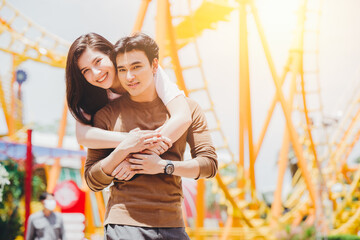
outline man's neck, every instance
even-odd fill
[[[157,93],[155,89],[155,85],[154,85],[150,87],[145,91],[139,95],[137,96],[131,96],[130,94],[130,99],[135,102],[150,102],[154,100],[158,97]]]
[[[50,216],[51,212],[51,211],[45,208],[44,208],[43,212],[46,217]]]

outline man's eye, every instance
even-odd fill
[[[118,72],[124,72],[126,70],[124,69],[118,69]]]
[[[133,69],[137,69],[141,67],[140,65],[137,65],[133,67]]]

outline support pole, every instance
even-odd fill
[[[25,237],[26,235],[28,219],[30,215],[31,209],[30,210],[30,205],[32,193],[32,161],[33,163],[32,154],[32,142],[31,138],[32,134],[32,130],[28,128],[27,133],[27,146],[26,163],[25,168],[26,172],[25,179],[25,225]]]
[[[281,104],[288,129],[290,139],[293,145],[294,151],[298,159],[299,168],[301,169],[302,177],[303,175],[308,190],[310,195],[310,197],[314,207],[316,208],[318,200],[316,194],[315,187],[311,179],[310,174],[307,168],[306,160],[304,157],[302,147],[299,142],[299,137],[292,122],[291,114],[288,110],[287,104],[283,93],[279,79],[275,71],[275,66],[273,62],[265,36],[264,31],[260,23],[259,17],[257,11],[253,2],[253,0],[250,0],[251,6],[252,11],[264,50],[266,58],[268,62],[276,89],[276,93],[279,100]]]
[[[239,55],[240,57],[239,61],[240,67],[239,79],[240,95],[240,116],[240,121],[245,119],[244,123],[240,123],[240,128],[241,134],[247,134],[248,139],[249,161],[249,169],[251,184],[251,196],[254,201],[256,197],[255,172],[254,167],[255,162],[254,155],[253,137],[252,128],[251,97],[250,84],[249,61],[248,50],[247,19],[247,15],[246,11],[247,1],[240,1],[239,17],[240,25],[240,51]],[[243,141],[244,137],[240,136],[239,142]],[[244,125],[245,129],[241,129]]]
[[[16,131],[16,123],[15,102],[14,86],[16,79],[16,72],[15,72],[17,65],[16,57],[17,56],[13,55],[13,56],[12,77],[10,85],[10,113],[9,117],[10,119],[8,127],[8,135],[12,138]]]
[[[288,156],[290,144],[290,139],[288,131],[286,125],[285,127],[283,137],[283,141],[278,164],[279,168],[278,169],[277,185],[274,195],[274,200],[271,207],[271,227],[276,226],[277,221],[281,214],[282,207],[282,203],[281,198],[284,178],[288,163]],[[292,71],[290,92],[288,101],[289,111],[292,112],[292,107],[296,90],[296,81],[297,73]]]
[[[166,56],[167,56],[168,42],[168,37],[166,11],[166,7],[165,0],[158,0],[157,3],[156,24],[156,41],[159,47],[159,61],[160,65],[163,65],[163,61]]]
[[[2,82],[0,78],[0,100],[1,106],[3,110],[5,119],[8,128],[8,132],[10,136],[10,126],[12,119],[11,114],[9,114],[9,110],[6,102],[5,95],[3,88]]]
[[[200,229],[204,227],[205,209],[205,201],[204,197],[205,193],[205,184],[204,179],[200,179],[197,181],[197,185],[196,204],[196,220],[195,225],[196,229]],[[195,234],[197,240],[200,240],[205,239],[197,233],[200,231],[196,231]]]
[[[172,62],[177,81],[178,82],[176,82],[180,90],[184,91],[185,95],[188,96],[188,91],[185,85],[185,81],[184,80],[181,66],[178,54],[178,49],[177,45],[176,38],[175,30],[173,26],[170,8],[170,5],[169,0],[164,0],[166,1],[163,1],[165,5],[166,17],[167,29],[169,40],[170,51],[170,55]]]
[[[133,33],[141,31],[143,24],[144,20],[149,4],[151,0],[142,0],[142,1],[138,14],[136,18],[136,21],[132,31]]]
[[[60,158],[56,158],[50,170],[49,178],[47,188],[47,192],[52,193],[53,193],[55,187],[60,174],[61,168],[60,162]],[[58,142],[58,147],[62,147],[63,143],[63,141],[66,129],[67,117],[68,108],[66,100],[64,102],[63,112],[58,134],[59,137]]]
[[[276,93],[275,93],[267,115],[265,119],[265,121],[260,134],[258,138],[258,141],[255,147],[254,151],[255,153],[254,154],[255,162],[259,153],[269,125],[270,123],[271,118],[275,109],[277,102],[278,101]],[[281,87],[285,81],[286,76],[289,71],[289,67],[291,62],[291,57],[289,57],[286,66],[284,67],[284,71],[280,79],[281,83]]]

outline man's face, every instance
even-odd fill
[[[45,200],[42,201],[42,203],[45,209],[50,210],[48,211],[53,211],[56,207],[56,202],[54,196],[50,194],[48,194]]]
[[[156,94],[154,78],[154,74],[156,71],[158,64],[158,60],[154,59],[151,65],[146,55],[143,51],[137,50],[133,50],[122,54],[118,54],[116,59],[117,67],[118,77],[121,83],[125,90],[129,93],[132,100],[139,102],[146,102],[151,101],[155,99],[157,95]]]

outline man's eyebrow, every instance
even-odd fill
[[[141,64],[143,62],[139,61],[134,61],[136,62],[131,63],[131,65]]]
[[[142,62],[140,61],[135,61],[130,64],[131,66],[134,65],[138,64],[142,64]],[[121,65],[117,65],[118,70],[119,68],[123,68],[126,66]]]
[[[98,56],[94,58],[91,63],[93,63],[99,59],[100,57],[98,57]],[[87,68],[88,67],[83,67],[85,68],[80,69],[80,72],[84,71],[83,70]]]

